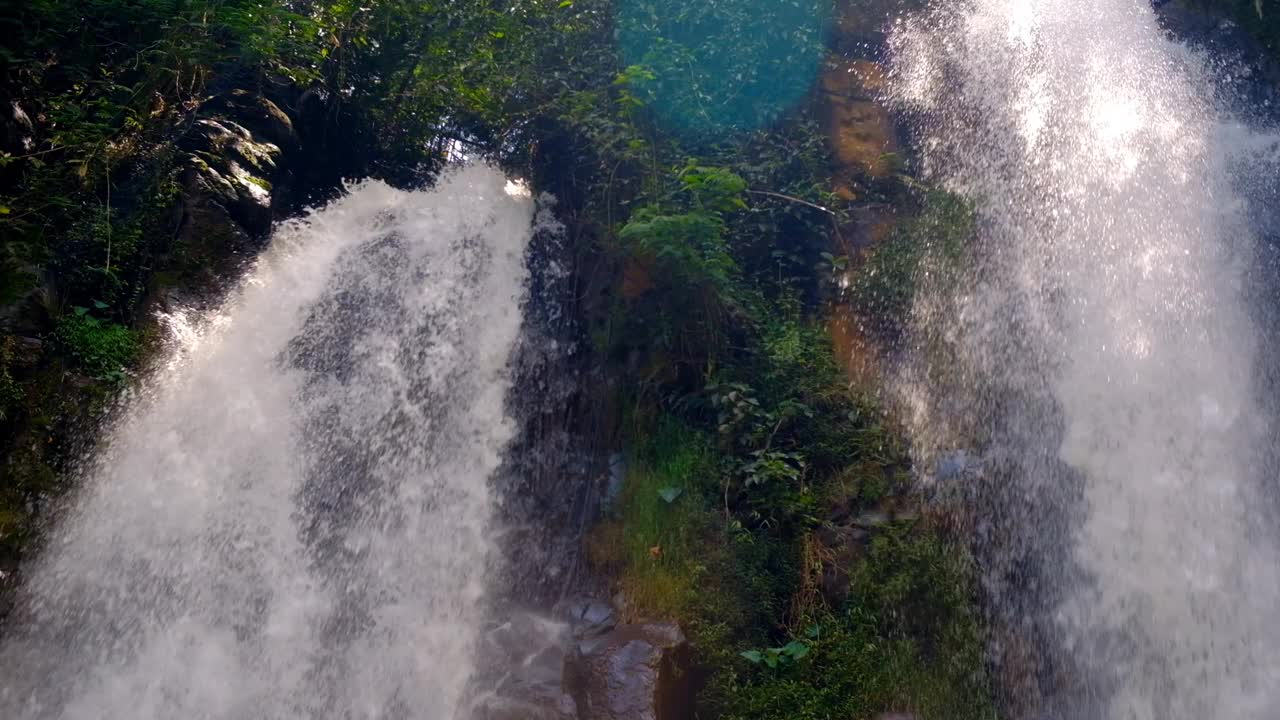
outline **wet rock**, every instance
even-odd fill
[[[691,717],[694,689],[690,670],[691,656],[689,644],[677,625],[670,623],[623,624],[598,637],[581,641],[569,659],[568,678],[577,701],[581,720],[681,720]]]
[[[528,612],[514,611],[506,620],[492,627],[484,633],[479,651],[480,667],[501,669],[499,675],[481,679],[477,697],[472,706],[471,716],[476,720],[574,720],[578,718],[576,704],[565,686],[566,658],[571,642],[568,624]]]
[[[33,337],[15,336],[10,347],[12,367],[17,368],[27,368],[34,367],[40,359],[44,350],[44,341]]]
[[[881,528],[892,522],[892,518],[888,510],[877,508],[865,510],[855,518],[853,524],[858,527],[870,530]]]
[[[940,457],[937,462],[934,477],[938,481],[950,481],[960,479],[980,469],[981,459],[965,450],[960,450]]]
[[[834,26],[834,38],[839,49],[847,52],[856,51],[864,51],[868,48],[882,46],[885,30],[889,27],[891,19],[900,15],[903,5],[902,0],[859,0],[855,2],[845,2],[837,3]]]
[[[627,468],[624,456],[620,453],[614,453],[609,456],[608,469],[609,473],[603,502],[606,507],[611,506],[620,498],[624,484]]]
[[[594,638],[613,630],[618,624],[617,614],[613,606],[607,602],[593,598],[576,598],[558,604],[555,614],[569,624],[571,634],[574,639],[581,640]]]

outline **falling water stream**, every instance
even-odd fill
[[[18,612],[0,651],[0,717],[99,720],[326,718],[451,718],[464,699],[485,588],[491,509],[489,480],[514,429],[504,405],[526,284],[525,249],[533,231],[533,201],[498,172],[479,166],[452,171],[431,190],[404,193],[372,181],[356,185],[342,199],[282,228],[255,269],[215,316],[192,329],[175,315],[176,345],[167,365],[146,381],[85,472],[85,487],[30,574]]]
[[[1271,138],[1243,129],[1228,110],[1209,60],[1166,37],[1146,0],[963,0],[906,16],[890,31],[891,101],[915,122],[924,174],[974,203],[978,235],[960,279],[925,278],[914,309],[913,349],[899,382],[923,463],[963,450],[983,460],[971,474],[975,536],[993,623],[993,653],[1016,720],[1275,720],[1280,706],[1280,527],[1276,519],[1266,315],[1253,300],[1260,235],[1248,185]],[[279,231],[271,247],[219,311],[196,321],[172,315],[173,350],[139,388],[82,471],[83,486],[33,565],[0,648],[0,718],[91,720],[369,718],[452,720],[466,703],[491,558],[492,476],[515,429],[505,405],[526,290],[526,247],[534,231],[534,202],[495,170],[474,166],[451,171],[431,190],[405,193],[371,181]]]
[[[979,236],[963,280],[924,292],[916,308],[919,365],[903,381],[924,457],[975,445],[983,452],[987,505],[975,509],[988,595],[1004,613],[997,643],[1005,680],[1021,672],[1037,676],[1020,699],[1024,717],[1090,720],[1260,720],[1280,717],[1280,558],[1273,512],[1274,470],[1268,461],[1271,425],[1260,367],[1263,314],[1248,300],[1256,234],[1248,201],[1250,154],[1269,142],[1238,127],[1217,91],[1214,65],[1166,36],[1146,0],[969,0],[903,20],[892,29],[893,100],[917,121],[926,173],[974,202]]]

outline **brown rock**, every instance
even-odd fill
[[[897,153],[898,147],[891,120],[886,110],[875,101],[832,97],[828,104],[828,127],[829,139],[838,163],[844,168],[877,179],[889,175],[895,167],[891,154]]]
[[[821,77],[822,87],[825,92],[853,99],[873,100],[877,99],[886,86],[885,74],[880,65],[873,61],[865,59],[834,58],[828,61],[828,66]]]

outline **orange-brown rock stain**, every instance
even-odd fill
[[[860,46],[860,39],[881,22],[878,14],[867,9],[865,1],[845,0],[838,9],[834,29],[836,38],[819,80],[820,112],[833,159],[832,188],[837,197],[853,204],[848,220],[841,225],[832,253],[848,257],[851,276],[876,246],[892,234],[898,221],[891,206],[858,203],[867,187],[893,181],[900,144],[892,116],[882,99],[887,77],[881,64],[871,59],[848,55],[839,48]],[[864,329],[865,323],[858,308],[846,299],[836,299],[828,310],[828,327],[837,361],[853,386],[870,391],[881,385],[880,349]]]

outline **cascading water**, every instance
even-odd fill
[[[1248,302],[1248,262],[1254,249],[1242,181],[1239,134],[1216,103],[1212,65],[1165,36],[1146,0],[973,0],[902,21],[892,30],[893,100],[919,121],[925,171],[976,205],[978,239],[963,281],[923,292],[916,307],[916,364],[903,383],[925,459],[972,444],[984,447],[988,505],[975,509],[987,591],[996,606],[1002,680],[1030,673],[1035,680],[1010,703],[1016,717],[1130,720],[1275,719],[1280,703],[1280,571],[1266,448],[1269,426],[1260,371],[1259,318]]]
[[[34,567],[0,653],[0,717],[85,719],[452,718],[463,700],[481,616],[492,504],[488,482],[514,429],[503,405],[510,384],[508,360],[520,330],[526,284],[525,249],[533,231],[533,201],[493,169],[477,166],[452,171],[431,191],[401,192],[371,181],[356,186],[334,204],[282,229],[257,267],[205,330],[188,334],[168,366],[149,379],[86,473],[86,486]]]

